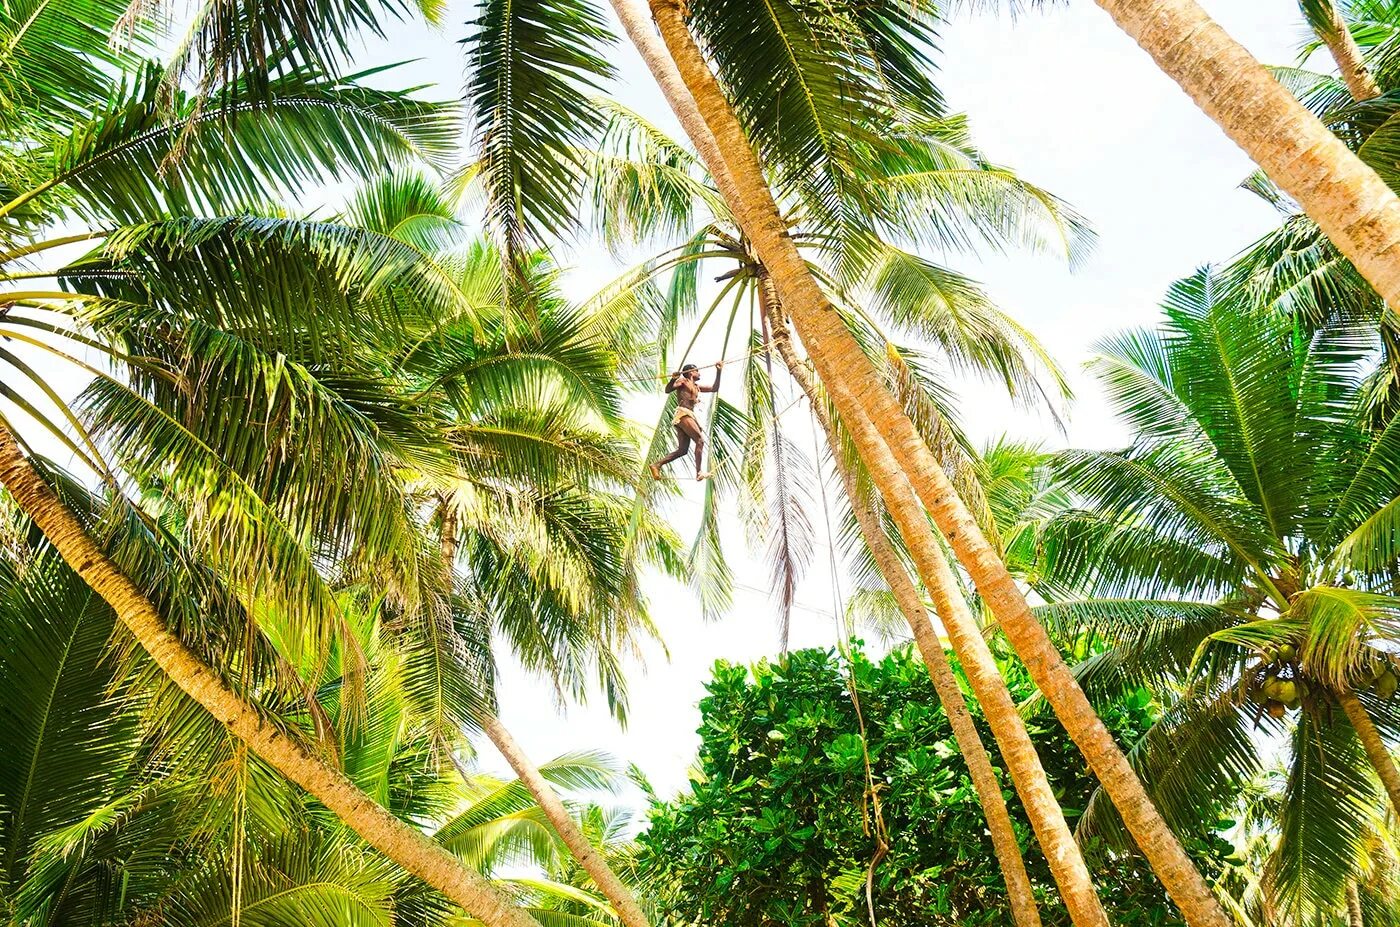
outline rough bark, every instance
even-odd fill
[[[572,855],[589,875],[613,908],[624,927],[650,927],[649,922],[631,891],[610,867],[600,850],[590,843],[551,786],[499,719],[489,715],[481,719],[483,730],[529,790]]]
[[[1291,195],[1391,306],[1400,303],[1400,198],[1319,120],[1311,114],[1193,0],[1095,0],[1277,185]]]
[[[699,118],[711,133],[726,174],[721,189],[734,215],[768,272],[847,428],[859,415],[869,417],[941,530],[1064,727],[1084,755],[1168,893],[1192,927],[1227,927],[1231,922],[1179,842],[1152,803],[1128,761],[1098,717],[1034,615],[994,547],[988,543],[914,425],[883,384],[808,269],[786,229],[751,146],[688,29],[676,0],[652,0],[652,15],[689,94],[690,108],[679,94],[667,96],[687,133]],[[880,452],[868,442],[856,443],[863,461]],[[701,151],[704,137],[691,133],[692,140]],[[614,8],[629,6],[627,0],[613,0]],[[1396,222],[1396,242],[1400,244],[1400,221]]]
[[[79,520],[23,454],[10,430],[0,421],[0,482],[71,568],[112,607],[119,620],[171,680],[273,768],[316,798],[370,845],[457,904],[474,917],[493,927],[538,927],[537,921],[502,897],[484,876],[465,867],[459,860],[420,831],[392,815],[339,772],[261,716],[177,638],[169,632],[159,611],[90,537]]]
[[[1316,6],[1309,9],[1308,3],[1304,0],[1303,6],[1314,31],[1326,45],[1353,99],[1363,101],[1379,96],[1381,91],[1364,63],[1362,52],[1352,35],[1341,11],[1333,0],[1317,0]],[[1321,21],[1314,21],[1314,13],[1320,14]]]
[[[1346,888],[1346,895],[1348,911],[1348,927],[1364,927],[1364,920],[1358,885],[1355,881],[1349,881]]]
[[[1337,692],[1337,699],[1363,746],[1369,761],[1377,773],[1388,795],[1394,812],[1400,816],[1400,772],[1380,733],[1357,696],[1351,691]]]
[[[902,561],[885,535],[876,509],[860,488],[856,477],[839,454],[835,454],[836,467],[866,543],[908,624],[949,722],[978,796],[1007,889],[1010,909],[1015,927],[1039,927],[1041,921],[1024,860],[998,780],[960,688],[920,596]],[[839,435],[815,379],[793,347],[786,324],[769,281],[762,280],[760,298],[769,327],[771,341],[794,378],[808,398],[833,450],[839,445]]]

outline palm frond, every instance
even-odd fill
[[[584,180],[584,162],[579,153],[602,129],[606,122],[590,94],[613,75],[613,68],[600,54],[600,46],[614,41],[605,20],[588,0],[487,0],[471,24],[472,32],[466,40],[469,74],[466,94],[480,166],[475,181],[485,189],[488,223],[508,256],[571,230]]]

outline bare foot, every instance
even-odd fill
[[[711,477],[713,473],[707,472],[701,472],[696,475],[696,481],[703,481]]]
[[[648,465],[654,480],[660,481],[662,478],[660,467],[655,463],[653,463]]]

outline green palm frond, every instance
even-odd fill
[[[465,41],[468,58],[467,104],[472,115],[479,167],[474,180],[485,189],[488,225],[509,256],[574,228],[577,201],[583,188],[585,163],[578,150],[594,139],[606,123],[590,94],[613,75],[613,68],[600,54],[600,46],[614,41],[604,18],[588,0],[485,0],[471,25],[473,31]]]
[[[42,551],[26,564],[0,558],[0,696],[5,704],[0,713],[0,735],[7,748],[0,752],[0,772],[3,776],[0,799],[5,825],[4,853],[0,858],[6,883],[22,882],[31,854],[45,837],[98,811],[134,756],[137,731],[134,718],[121,710],[120,697],[111,691],[118,683],[105,649],[115,621],[107,606],[50,551]]]
[[[204,93],[212,93],[215,104],[226,101],[227,88],[240,87],[253,96],[270,96],[270,85],[289,72],[311,70],[335,75],[352,60],[352,50],[364,35],[384,36],[387,28],[417,13],[435,22],[442,9],[441,0],[319,0],[305,3],[292,0],[261,0],[254,4],[231,3],[226,0],[200,0],[171,60],[171,86],[192,77]],[[130,0],[123,25],[136,24],[170,15],[168,0]]]
[[[964,276],[909,253],[889,246],[870,276],[871,307],[898,329],[931,342],[954,370],[1001,380],[1012,397],[1022,403],[1033,404],[1043,401],[1053,409],[1056,402],[1069,397],[1069,388],[1062,372],[1036,338],[991,302],[981,288]]]
[[[115,70],[132,65],[150,40],[149,30],[136,31],[127,45],[117,48],[108,39],[126,7],[122,0],[26,0],[6,5],[0,12],[0,126],[11,140],[31,131],[55,131],[84,114],[92,100],[104,98],[110,90]]]
[[[1086,220],[1064,201],[1020,177],[1011,169],[990,163],[972,146],[964,116],[952,116],[937,120],[926,120],[900,127],[867,155],[869,163],[863,180],[883,233],[893,241],[912,241],[942,249],[976,250],[981,247],[1001,251],[1011,247],[1055,254],[1077,267],[1094,248],[1095,235]]]
[[[421,173],[402,171],[386,174],[361,187],[347,208],[347,224],[411,245],[426,254],[437,254],[454,248],[466,237],[464,225],[458,218],[448,195],[439,184]]]
[[[1342,910],[1345,884],[1352,877],[1363,854],[1363,842],[1373,825],[1377,791],[1362,749],[1349,726],[1313,712],[1304,712],[1291,738],[1292,764],[1279,815],[1280,840],[1268,863],[1263,877],[1283,912],[1314,910]]]
[[[172,109],[162,103],[159,87],[163,72],[151,65],[139,80],[119,89],[90,116],[47,147],[31,152],[26,188],[0,207],[5,215],[52,189],[72,191],[72,206],[88,215],[130,223],[149,220],[173,212],[186,215],[219,214],[262,205],[280,194],[296,194],[325,179],[328,174],[370,179],[390,165],[416,161],[441,165],[456,138],[455,118],[449,109],[416,100],[409,92],[373,90],[353,82],[295,76],[277,81],[269,99],[239,102],[233,112],[199,109],[199,100],[182,101]]]
[[[698,206],[714,217],[727,216],[727,207],[716,191],[702,179],[703,173],[694,154],[633,111],[612,100],[601,99],[594,102],[608,120],[597,146],[583,153],[587,164],[587,187],[584,196],[592,212],[592,224],[607,245],[617,253],[626,245],[679,238],[691,230]]]
[[[1311,219],[1293,210],[1278,228],[1266,234],[1234,258],[1221,272],[1229,288],[1242,290],[1258,309],[1276,311],[1287,317],[1297,317],[1316,327],[1339,322],[1363,322],[1371,325],[1381,311],[1381,300],[1351,263],[1342,256]]]
[[[239,876],[237,897],[231,876],[232,868],[222,859],[212,859],[185,879],[159,907],[163,922],[182,927],[219,927],[229,923],[236,896],[239,921],[252,927],[274,927],[291,922],[326,927],[389,927],[393,922],[394,869],[391,862],[346,841],[300,834],[269,846],[261,846]]]
[[[1315,586],[1294,596],[1288,616],[1293,622],[1306,628],[1300,649],[1300,662],[1310,677],[1330,687],[1345,690],[1354,686],[1357,676],[1363,676],[1377,665],[1380,658],[1375,648],[1383,648],[1400,634],[1400,599],[1388,595],[1331,586]]]
[[[1105,646],[1091,686],[1084,674],[1078,674],[1087,688],[1117,693],[1140,685],[1162,690],[1187,677],[1201,641],[1224,627],[1233,627],[1240,618],[1221,605],[1185,601],[1094,598],[1038,606],[1035,611],[1037,617],[1060,641],[1075,642],[1081,634],[1089,637],[1088,649]]]
[[[1146,539],[1158,538],[1212,552],[1223,545],[1232,557],[1259,570],[1283,555],[1278,541],[1270,535],[1258,509],[1235,494],[1233,476],[1213,458],[1165,445],[1123,452],[1068,451],[1057,457],[1058,471],[1071,490],[1093,501],[1092,510],[1112,524],[1129,525],[1144,532]]]

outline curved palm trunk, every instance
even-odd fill
[[[690,97],[667,93],[668,100],[703,157],[704,137],[691,129],[700,120],[711,134],[725,173],[716,177],[737,220],[769,273],[848,429],[860,416],[868,416],[885,444],[858,437],[857,448],[868,467],[876,456],[890,452],[1000,622],[1002,629],[1120,813],[1124,823],[1191,927],[1228,927],[1230,920],[1152,802],[1125,756],[1097,716],[992,545],[988,543],[916,428],[886,388],[809,271],[786,229],[751,146],[687,27],[676,0],[652,0],[652,14]],[[628,0],[612,0],[615,9],[629,7]],[[1400,247],[1400,220],[1395,241]],[[1400,289],[1399,262],[1395,284]]]
[[[907,621],[949,722],[978,796],[1007,889],[1010,909],[1015,927],[1039,927],[1041,921],[1032,888],[1000,784],[946,656],[916,588],[886,536],[873,504],[861,492],[854,474],[839,455],[834,455],[836,467],[864,538],[903,615]],[[761,281],[760,298],[769,326],[772,343],[809,400],[833,450],[840,438],[813,376],[797,355],[775,298],[768,292],[771,282]]]
[[[1364,63],[1362,53],[1351,33],[1343,15],[1334,0],[1315,0],[1315,5],[1310,6],[1307,0],[1301,0],[1305,13],[1316,34],[1326,45],[1353,99],[1360,101],[1372,99],[1380,95],[1380,90]]]
[[[588,874],[613,907],[624,927],[650,927],[649,922],[632,893],[608,864],[601,851],[589,842],[550,785],[497,717],[488,715],[481,719],[484,731],[534,797],[550,822],[573,856]]]
[[[1290,194],[1390,305],[1400,305],[1400,199],[1388,186],[1269,74],[1265,68],[1216,24],[1194,0],[1095,0],[1101,6],[1276,184]]]
[[[632,892],[612,869],[600,851],[589,842],[550,785],[498,717],[488,714],[480,718],[483,730],[534,798],[571,854],[589,875],[611,905],[624,927],[650,927],[649,922]],[[439,497],[440,547],[448,572],[454,570],[460,541],[457,514],[445,498]]]
[[[273,768],[311,794],[370,845],[491,927],[539,927],[535,919],[512,905],[482,875],[465,867],[459,860],[420,831],[392,815],[339,772],[262,717],[178,639],[170,633],[157,609],[90,537],[79,520],[30,463],[4,423],[0,421],[0,481],[18,505],[48,539],[69,566],[112,607],[121,622],[171,680]]]
[[[1362,744],[1370,763],[1376,771],[1389,797],[1393,811],[1400,816],[1400,772],[1380,733],[1357,696],[1351,691],[1337,692],[1337,699]]]

